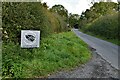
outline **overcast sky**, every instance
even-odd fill
[[[42,2],[47,2],[47,4],[50,8],[54,5],[56,4],[60,4],[64,6],[68,11],[70,13],[77,14],[81,14],[83,10],[84,12],[85,10],[90,8],[90,4],[89,6],[90,2],[90,0],[42,0]],[[117,2],[117,0],[113,0],[111,1]]]

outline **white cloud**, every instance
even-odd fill
[[[87,9],[91,8],[90,7],[89,5],[90,3],[86,0],[79,0],[78,4],[75,9],[75,12],[74,13],[80,14]]]
[[[77,14],[81,14],[81,12],[87,8],[89,8],[87,0],[44,0],[41,2],[47,2],[47,4],[50,8],[54,5],[56,4],[60,4],[64,6],[68,11],[70,13]]]
[[[64,6],[68,11],[70,13],[77,14],[81,14],[83,10],[84,12],[85,10],[90,8],[90,5],[89,5],[92,0],[42,0],[42,2],[47,2],[47,4],[50,8],[56,4],[60,4]],[[113,2],[117,2],[117,0],[112,0]],[[96,1],[97,1],[98,0],[96,0]]]
[[[117,3],[119,1],[120,3],[120,0],[112,0],[112,1]]]

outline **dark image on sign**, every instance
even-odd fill
[[[28,40],[32,42],[35,40],[35,36],[31,35],[25,35]]]

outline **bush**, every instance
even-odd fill
[[[21,30],[40,30],[41,32],[41,36],[43,37],[47,36],[52,33],[55,32],[59,32],[59,30],[55,30],[57,29],[61,29],[60,31],[65,30],[61,28],[60,27],[60,25],[58,19],[49,11],[43,7],[41,3],[37,2],[33,3],[28,2],[24,3],[26,2],[3,2],[2,8],[3,12],[2,14],[2,18],[3,24],[2,22],[3,32],[3,38],[2,38],[4,42],[8,41],[12,41],[16,43],[19,42],[20,42],[20,36]]]
[[[118,24],[118,14],[113,14],[115,15],[109,15],[101,17],[97,20],[89,25],[88,23],[83,29],[85,32],[90,32],[97,35],[105,37],[109,39],[116,39],[120,38],[120,34],[118,32],[120,31],[118,27],[119,27]]]

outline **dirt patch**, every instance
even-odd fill
[[[92,52],[93,57],[92,58],[89,62],[84,65],[81,66],[74,69],[70,71],[61,71],[56,73],[49,76],[49,78],[109,78],[113,79],[114,78],[118,78],[118,70],[113,67],[105,60],[99,55],[96,53],[94,48],[90,48]]]

